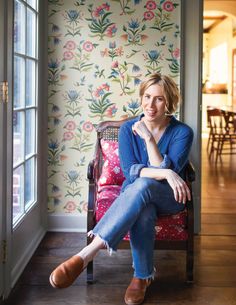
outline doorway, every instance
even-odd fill
[[[233,76],[234,66],[233,56],[236,45],[236,37],[235,33],[236,17],[227,12],[228,6],[224,12],[223,4],[216,1],[204,1],[204,23],[203,46],[203,73],[202,78],[203,82],[202,103],[202,201],[202,234],[223,235],[236,235],[235,225],[236,207],[235,201],[236,191],[235,187],[236,175],[236,154],[221,155],[216,162],[216,151],[211,152],[211,142],[207,149],[209,137],[209,123],[206,110],[210,108],[230,111],[234,111],[233,86],[234,80]],[[221,6],[217,10],[217,5]],[[211,6],[215,8],[211,11]]]

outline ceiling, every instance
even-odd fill
[[[211,30],[213,28],[225,19],[227,16],[222,13],[218,11],[206,11],[204,12],[203,21],[203,25],[204,33],[209,33]]]

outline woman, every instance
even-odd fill
[[[94,257],[100,249],[106,247],[112,253],[129,230],[130,234],[130,241],[133,260],[134,274],[125,294],[125,301],[127,305],[143,303],[146,291],[154,275],[153,253],[155,234],[155,224],[159,214],[174,214],[182,211],[187,200],[191,200],[190,192],[182,177],[193,139],[193,133],[191,128],[177,120],[172,114],[176,111],[180,98],[178,88],[172,79],[165,75],[153,74],[140,84],[140,96],[143,113],[140,117],[127,121],[121,126],[119,134],[119,151],[121,166],[126,179],[122,186],[122,192],[90,234],[95,237],[91,243],[81,251],[55,269],[50,276],[50,282],[53,287],[64,288],[70,285]]]

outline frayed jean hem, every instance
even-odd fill
[[[145,279],[150,280],[148,279],[154,280],[155,278],[156,273],[156,269],[154,266],[152,273],[150,275],[146,276],[142,276],[138,275],[135,271],[133,276],[140,279]]]
[[[97,236],[103,241],[104,245],[104,246],[107,250],[110,256],[112,256],[113,253],[116,253],[116,250],[110,247],[107,241],[104,240],[98,233],[94,233],[93,230],[90,230],[87,234],[88,237],[93,238],[95,236]]]

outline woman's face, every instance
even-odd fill
[[[145,114],[145,119],[151,122],[158,121],[163,118],[165,114],[165,110],[166,102],[163,91],[163,87],[159,86],[158,84],[154,84],[154,85],[149,86],[144,92],[141,102],[141,107],[142,105],[144,116]]]

